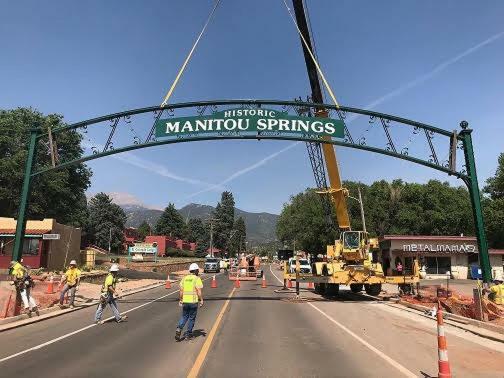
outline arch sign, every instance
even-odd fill
[[[465,121],[460,124],[461,129],[445,129],[391,115],[361,109],[302,101],[262,100],[212,100],[155,106],[114,113],[67,125],[45,132],[37,125],[31,125],[26,164],[13,251],[13,260],[20,260],[26,224],[26,212],[29,200],[31,182],[37,176],[53,170],[119,153],[156,146],[210,140],[266,140],[305,141],[308,146],[314,143],[331,144],[385,155],[424,166],[461,179],[467,186],[471,202],[483,277],[485,282],[491,281],[491,273],[472,143],[471,130]],[[83,154],[79,158],[56,147],[59,137],[67,133],[78,133],[82,142]],[[49,147],[51,156],[51,165],[45,166],[36,163],[37,147],[43,149]],[[325,168],[311,165],[314,171]],[[102,144],[95,141],[105,136]]]
[[[344,122],[336,119],[294,116],[272,109],[250,109],[236,108],[216,112],[210,115],[204,116],[158,119],[155,124],[157,138],[172,137],[180,138],[215,134],[219,136],[233,136],[254,135],[258,137],[288,135],[300,135],[304,137],[314,138],[325,136],[339,138],[344,138]]]

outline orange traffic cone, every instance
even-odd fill
[[[288,288],[292,288],[292,282],[289,278],[287,286]]]
[[[171,283],[170,279],[169,274],[168,274],[165,285],[165,289],[171,289]]]
[[[267,286],[265,276],[263,273],[262,280],[262,284],[261,286],[262,288],[266,288]]]
[[[46,294],[54,294],[54,285],[53,276],[51,275],[49,280],[46,292]]]
[[[216,276],[214,275],[211,282],[211,288],[217,288],[217,285]]]
[[[442,309],[440,303],[438,303],[437,318],[438,344],[438,366],[439,370],[438,377],[441,378],[451,378],[451,373],[447,350],[447,345],[444,330],[443,322]]]
[[[240,288],[240,281],[241,280],[237,279],[235,281],[235,288]]]
[[[308,289],[313,289],[314,287],[313,282],[308,282]]]

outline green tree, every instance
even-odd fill
[[[231,192],[226,191],[221,194],[221,201],[217,205],[213,215],[214,221],[214,227],[213,231],[214,239],[214,247],[225,250],[227,246],[230,234],[233,228],[234,222],[234,211],[235,201]]]
[[[323,206],[318,194],[312,189],[307,189],[306,191],[291,197],[290,203],[284,205],[277,224],[277,235],[280,241],[288,244],[292,247],[299,249],[312,253],[325,253],[327,244],[333,244],[336,236],[334,231],[330,229],[325,219]]]
[[[164,235],[173,237],[178,238],[182,238],[185,236],[186,230],[185,224],[182,217],[175,207],[173,203],[169,203],[169,204],[164,210],[155,227],[155,233],[159,235]]]
[[[203,257],[207,255],[207,251],[210,245],[210,224],[204,224],[201,219],[197,218],[198,219],[191,219],[188,224],[189,228],[189,233],[191,237],[192,241],[197,242],[195,253],[197,257]]]
[[[151,226],[145,221],[143,221],[140,225],[137,230],[138,234],[140,240],[144,241],[146,236],[151,234],[152,232]]]
[[[491,177],[486,181],[486,185],[484,189],[484,192],[490,195],[491,198],[494,199],[504,198],[504,153],[501,153],[498,158],[498,164],[495,176]]]
[[[108,249],[110,239],[111,250],[115,252],[121,252],[122,244],[124,240],[124,228],[127,217],[121,207],[113,203],[111,198],[106,193],[99,193],[90,199],[88,207],[89,216],[86,228],[87,237],[90,242],[104,249]]]
[[[46,135],[49,126],[53,129],[64,126],[63,116],[55,114],[45,115],[30,108],[20,108],[13,110],[0,110],[0,216],[17,217],[28,146],[29,132],[31,127],[38,125]],[[87,217],[85,190],[90,186],[91,171],[85,164],[77,164],[65,168],[45,173],[36,177],[32,183],[30,200],[27,214],[29,218],[55,218],[58,222],[78,226],[83,226]],[[84,152],[80,145],[82,137],[77,131],[68,131],[55,134],[55,139],[60,161],[67,161],[80,158]],[[47,148],[48,142],[47,135],[39,140],[36,156],[37,167],[49,166],[52,162]]]
[[[236,256],[240,251],[246,251],[246,227],[245,222],[243,217],[240,217],[235,220],[233,228],[231,232],[228,244],[228,249],[230,257]]]
[[[487,180],[484,192],[490,196],[483,199],[483,208],[485,219],[485,224],[489,246],[493,248],[504,248],[504,153],[501,153],[498,158],[498,164],[495,175]]]
[[[196,242],[200,240],[202,240],[206,238],[208,233],[203,222],[200,218],[193,218],[188,221],[187,228],[187,240],[191,242]]]

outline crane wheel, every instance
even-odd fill
[[[402,295],[410,295],[412,292],[412,285],[410,284],[399,284],[399,293]]]
[[[330,283],[329,285],[328,283],[326,289],[325,294],[328,296],[337,296],[339,292],[339,284],[334,284]]]
[[[381,291],[381,284],[365,284],[364,287],[365,291],[368,295],[375,296],[379,295]]]
[[[364,287],[364,285],[362,284],[350,284],[350,288],[353,293],[358,293],[362,291]]]
[[[315,283],[314,287],[315,293],[319,294],[320,295],[324,295],[326,292],[326,284],[324,283]]]

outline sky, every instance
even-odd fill
[[[504,4],[501,0],[478,2],[462,0],[409,2],[395,1],[307,0],[308,8],[320,65],[340,104],[388,113],[453,130],[465,119],[472,129],[480,186],[495,172],[498,153],[504,152],[502,133],[504,121],[504,26],[502,22]],[[44,113],[59,113],[70,123],[124,110],[160,104],[214,5],[211,0],[135,1],[97,1],[73,2],[54,0],[49,2],[0,0],[0,45],[0,108],[32,107]],[[119,202],[140,204],[154,208],[162,208],[172,201],[178,208],[192,202],[215,205],[224,189],[232,191],[238,208],[246,211],[279,213],[290,197],[315,184],[304,143],[264,141],[213,141],[159,146],[95,160],[88,163],[93,172],[89,195],[102,191],[113,194]],[[170,103],[217,99],[273,99],[288,100],[309,95],[310,89],[298,35],[282,0],[222,0],[171,98]],[[342,178],[367,183],[382,179],[421,182],[436,178],[460,186],[462,182],[436,171],[397,159],[347,148],[336,148]],[[147,130],[136,130],[143,135]]]

